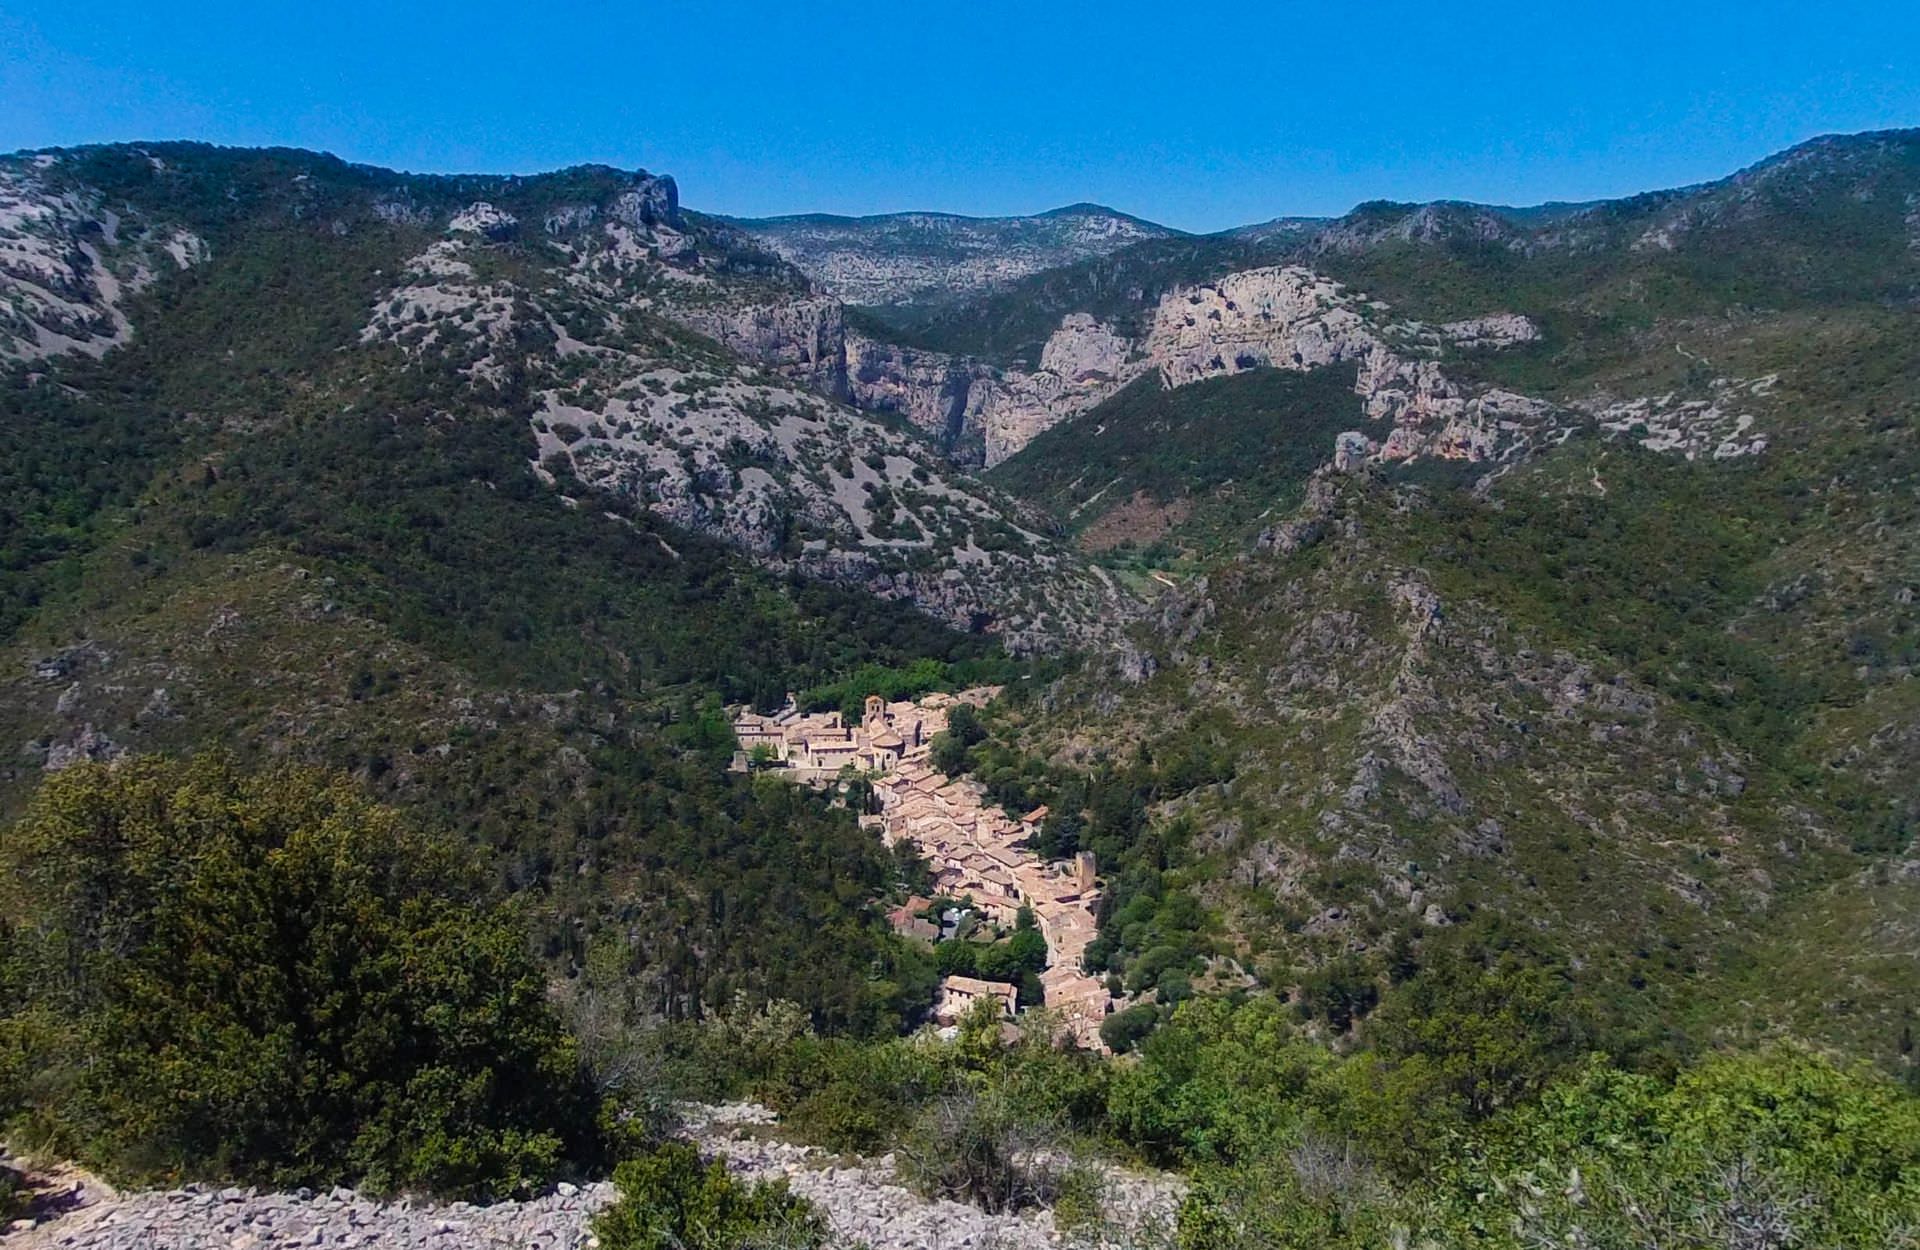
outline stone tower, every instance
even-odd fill
[[[1074,860],[1074,870],[1077,892],[1083,895],[1094,889],[1096,878],[1096,864],[1094,852],[1082,850],[1076,854]]]

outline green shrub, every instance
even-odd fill
[[[1152,1004],[1144,1003],[1129,1007],[1106,1018],[1100,1025],[1100,1039],[1115,1053],[1124,1054],[1132,1050],[1153,1030],[1159,1019],[1158,1008]]]
[[[1204,1171],[1178,1212],[1175,1241],[1179,1250],[1359,1250],[1408,1244],[1391,1195],[1376,1192],[1359,1176],[1336,1178],[1332,1184],[1309,1181],[1294,1158],[1282,1155],[1242,1169]]]
[[[1670,1083],[1621,1073],[1598,1063],[1550,1091],[1506,1132],[1494,1135],[1482,1167],[1452,1181],[1450,1199],[1464,1207],[1474,1191],[1493,1191],[1510,1205],[1515,1232],[1535,1244],[1622,1246],[1911,1246],[1920,1235],[1920,1103],[1877,1072],[1841,1067],[1812,1053],[1783,1048],[1759,1054],[1711,1057]]]
[[[1104,1180],[1096,1167],[1080,1164],[1066,1168],[1059,1175],[1052,1206],[1055,1227],[1080,1243],[1097,1239],[1105,1230],[1106,1218]]]
[[[783,1116],[790,1127],[807,1140],[837,1151],[877,1152],[888,1147],[920,1103],[948,1085],[952,1077],[945,1065],[952,1060],[946,1051],[903,1040],[868,1046],[844,1039],[809,1039],[794,1045],[773,1076],[759,1084],[759,1091]]]
[[[0,907],[18,940],[24,999],[0,1025],[0,1054],[26,1052],[10,1111],[20,1135],[128,1180],[229,1179],[279,1187],[350,1182],[381,1190],[420,1188],[464,1196],[526,1192],[596,1149],[595,1107],[519,927],[461,891],[459,862],[448,848],[365,798],[348,781],[291,769],[247,777],[216,758],[182,764],[148,760],[74,767],[47,780],[23,820],[0,837]]]
[[[667,1143],[646,1156],[621,1163],[614,1174],[621,1198],[596,1218],[593,1228],[603,1250],[809,1250],[824,1243],[828,1228],[809,1202],[790,1193],[784,1180],[746,1185],[731,1176],[722,1162],[702,1163],[695,1147],[682,1143]]]
[[[924,1196],[970,1202],[990,1213],[1011,1212],[1053,1203],[1060,1191],[1059,1155],[1064,1131],[1056,1119],[1040,1114],[1003,1090],[979,1092],[964,1088],[938,1098],[923,1109],[897,1150],[898,1166],[906,1182]]]
[[[0,1163],[0,1223],[4,1223],[20,1216],[26,1210],[30,1197],[30,1191],[25,1176],[16,1169]]]

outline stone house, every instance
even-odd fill
[[[1017,988],[1011,984],[986,981],[962,975],[951,975],[942,979],[935,999],[934,1018],[941,1025],[955,1025],[964,1019],[975,1003],[983,999],[998,1001],[1003,1018],[1011,1019],[1017,1012]]]

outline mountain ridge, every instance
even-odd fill
[[[1101,216],[1127,220],[1149,228],[1175,234],[1191,233],[1162,225],[1147,218],[1092,201],[1077,201],[1054,208],[1028,213],[981,214],[932,209],[905,209],[853,214],[822,212],[805,212],[751,216],[731,214],[712,214],[721,219],[750,230],[754,227],[790,223],[879,223],[902,219],[940,219],[974,223],[1010,223],[1071,216]]]

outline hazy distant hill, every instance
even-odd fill
[[[994,289],[1020,277],[1117,250],[1139,241],[1177,236],[1179,232],[1095,204],[1075,204],[1035,215],[980,219],[941,213],[903,213],[853,217],[812,214],[734,221],[835,295],[852,304],[912,303]]]

